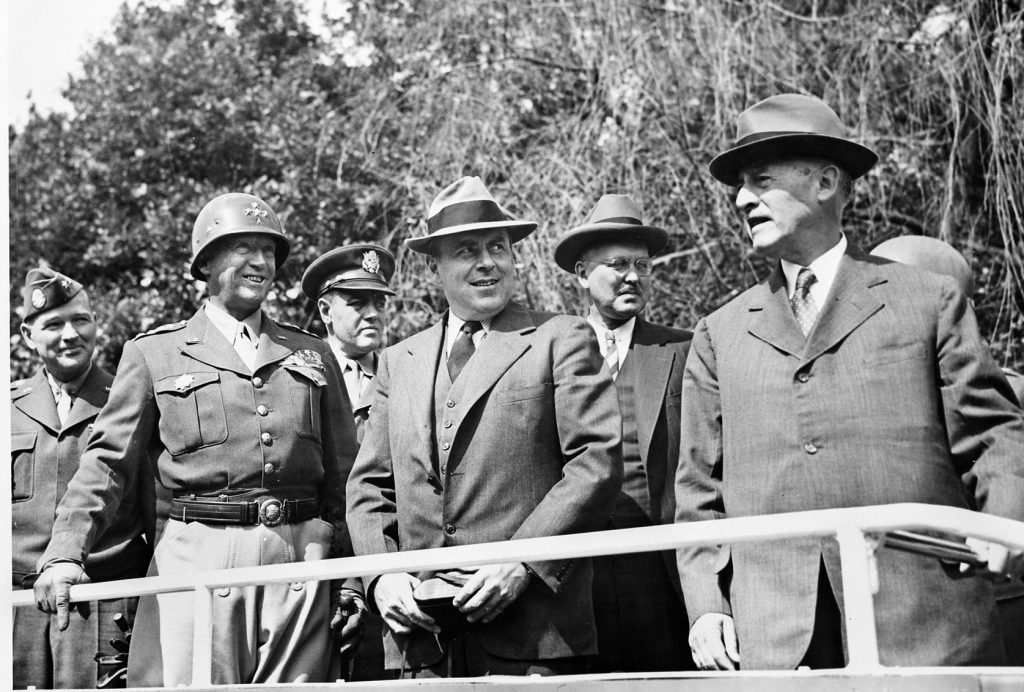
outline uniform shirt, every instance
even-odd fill
[[[375,374],[375,353],[371,352],[358,359],[349,358],[339,349],[335,343],[331,342],[331,349],[337,359],[341,369],[344,383],[351,405],[356,409],[366,392],[372,385],[372,381]]]

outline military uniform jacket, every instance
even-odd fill
[[[790,308],[782,269],[697,324],[684,375],[681,453],[677,478],[677,520],[682,521],[907,502],[966,507],[974,502],[984,512],[1024,520],[1024,415],[1011,403],[1012,391],[988,352],[965,296],[952,279],[866,255],[851,244],[841,261],[834,286],[806,340]],[[733,613],[744,668],[794,668],[806,652],[813,626],[819,566],[823,560],[842,609],[842,584],[837,547],[832,539],[805,538],[679,551],[679,568],[690,622],[708,612]],[[980,579],[953,579],[934,558],[878,550],[880,589],[875,599],[880,654],[884,665],[958,665],[990,663],[992,645],[1000,646],[990,584]]]
[[[43,368],[32,377],[12,384],[11,433],[12,467],[12,575],[14,588],[21,588],[23,578],[35,573],[36,563],[49,541],[58,505],[77,469],[95,418],[106,403],[113,376],[94,363],[78,393],[65,424],[60,424],[53,395]],[[110,527],[93,546],[86,562],[87,573],[94,582],[144,575],[151,551],[144,538],[143,508],[149,505],[145,498],[151,495],[139,494],[137,483],[127,487]]]
[[[444,422],[435,430],[435,377],[443,349],[444,321],[382,352],[371,413],[349,487],[349,524],[357,554],[371,554],[584,532],[603,528],[622,480],[621,422],[614,385],[605,370],[591,328],[582,318],[533,312],[511,303],[494,321],[444,402]],[[494,622],[478,629],[481,645],[494,655],[521,660],[577,656],[595,652],[590,560],[530,564],[536,575],[521,596]],[[433,664],[441,655],[433,636],[422,630],[409,637],[406,662],[411,667]],[[387,667],[399,667],[402,656],[390,632],[386,632]]]
[[[81,465],[59,509],[51,543],[39,564],[58,558],[81,559],[113,519],[116,502],[150,458],[155,460],[158,483],[173,494],[213,494],[248,489],[266,489],[267,495],[284,499],[319,498],[323,518],[335,524],[335,555],[350,551],[344,524],[344,488],[356,448],[351,407],[341,385],[341,374],[327,344],[314,336],[263,317],[255,371],[251,372],[201,308],[189,321],[158,328],[127,343],[110,394],[109,404],[98,418]]]

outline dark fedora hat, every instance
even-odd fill
[[[562,269],[575,274],[575,265],[581,253],[590,245],[601,242],[635,239],[647,245],[651,257],[659,254],[668,243],[668,233],[661,228],[648,225],[643,223],[639,206],[630,196],[619,194],[609,194],[601,197],[583,225],[574,228],[568,231],[559,239],[554,252],[555,263]]]
[[[493,199],[478,176],[466,176],[448,186],[434,199],[429,208],[427,221],[428,235],[406,239],[405,245],[416,252],[429,254],[431,241],[437,237],[461,233],[499,228],[507,229],[510,242],[514,244],[528,235],[537,228],[537,222],[516,220]]]
[[[329,290],[371,291],[394,295],[396,293],[387,285],[395,269],[395,259],[391,252],[381,246],[374,244],[354,244],[336,248],[320,256],[309,265],[302,276],[301,285],[304,294],[314,301]]]
[[[713,177],[729,185],[737,185],[739,169],[752,163],[798,156],[812,156],[825,158],[838,164],[853,178],[859,178],[877,162],[878,156],[869,148],[847,139],[844,125],[834,111],[820,99],[800,94],[782,94],[765,99],[742,112],[737,118],[737,137],[735,145],[712,160],[709,167]]]

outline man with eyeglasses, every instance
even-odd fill
[[[649,323],[639,316],[651,295],[653,256],[664,250],[669,237],[664,230],[642,223],[639,206],[627,195],[606,195],[599,200],[585,224],[567,232],[554,249],[557,266],[573,274],[589,298],[588,320],[595,332],[609,373],[615,382],[622,416],[624,481],[607,528],[615,529],[673,523],[675,510],[673,486],[667,480],[674,478],[679,452],[680,399],[682,375],[692,333]],[[592,665],[593,672],[676,670],[694,669],[687,645],[688,621],[680,590],[674,551],[596,557],[593,594],[598,635],[598,655]]]

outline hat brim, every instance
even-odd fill
[[[739,172],[744,166],[767,160],[780,160],[796,156],[812,156],[828,159],[843,167],[852,178],[860,178],[879,160],[877,154],[867,147],[845,139],[812,133],[779,133],[775,135],[761,136],[756,140],[737,146],[715,157],[709,164],[710,174],[721,182],[733,186],[738,184]]]
[[[525,221],[504,220],[500,221],[479,222],[446,227],[438,230],[426,236],[405,239],[405,245],[411,250],[425,254],[430,254],[430,245],[433,240],[440,237],[481,230],[499,229],[503,228],[508,230],[509,239],[511,244],[518,242],[534,231],[537,227],[537,222]]]
[[[214,248],[220,246],[223,239],[245,234],[253,234],[264,235],[271,238],[275,241],[275,271],[280,271],[281,266],[285,263],[290,253],[290,242],[287,237],[273,231],[268,231],[265,227],[257,226],[255,227],[246,227],[223,233],[203,247],[191,260],[189,269],[192,276],[197,280],[208,282],[209,278],[200,268]]]
[[[356,279],[356,280],[339,281],[326,287],[318,293],[320,295],[306,293],[307,297],[315,300],[331,291],[350,291],[375,292],[393,296],[397,292],[377,281]]]
[[[599,242],[620,241],[634,238],[644,243],[652,257],[661,253],[667,244],[669,237],[667,232],[660,227],[613,222],[598,222],[577,227],[569,231],[559,240],[554,252],[555,263],[566,272],[575,274],[575,266],[581,253],[589,246]]]

